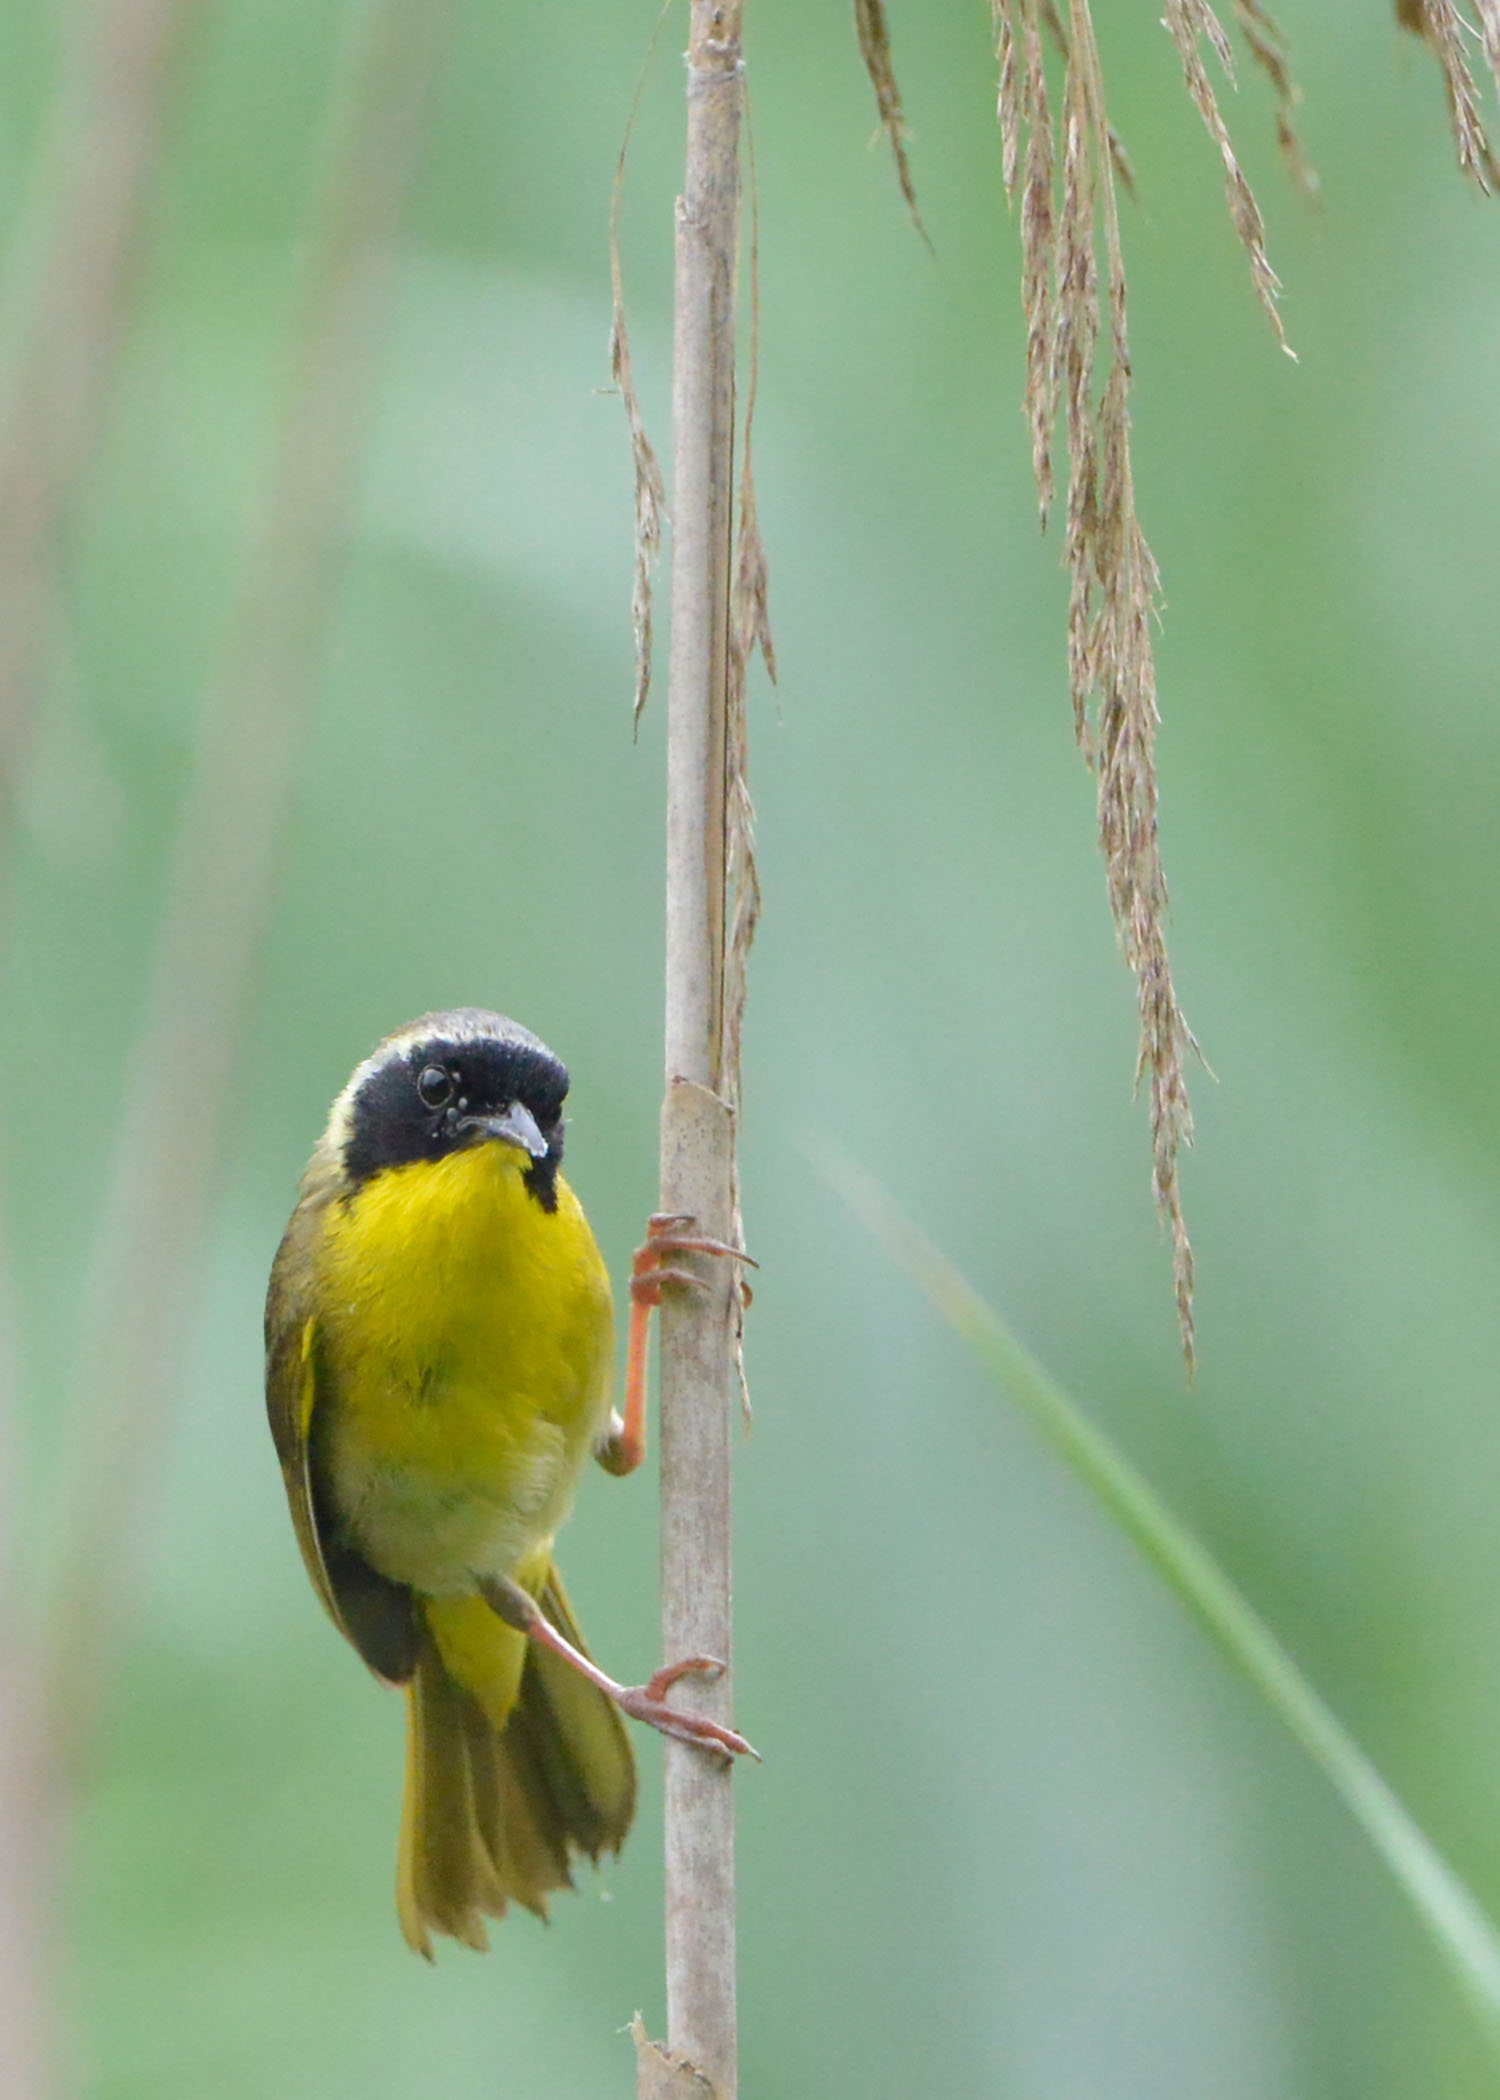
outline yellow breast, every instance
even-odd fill
[[[384,1171],[327,1212],[316,1258],[320,1337],[315,1439],[321,1472],[343,1525],[373,1567],[429,1595],[468,1590],[480,1574],[504,1574],[549,1540],[571,1504],[579,1473],[608,1415],[613,1343],[609,1280],[587,1220],[567,1183],[558,1176],[556,1209],[548,1213],[524,1185],[528,1160],[512,1146],[489,1141],[445,1156]]]

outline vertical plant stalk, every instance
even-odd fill
[[[1090,1492],[1107,1515],[1328,1779],[1404,1892],[1464,1991],[1479,2021],[1489,2055],[1500,2065],[1500,1934],[1495,1924],[1247,1600],[1193,1534],[1178,1523],[1140,1474],[1025,1348],[942,1252],[909,1221],[872,1176],[821,1143],[813,1155],[831,1183],[1015,1401],[1041,1438]]]
[[[37,179],[34,245],[9,292],[20,309],[0,406],[0,767],[10,796],[24,752],[46,628],[56,600],[58,545],[105,417],[126,326],[170,91],[173,60],[192,0],[100,0],[75,15],[51,141]],[[51,2089],[53,1975],[56,1949],[50,1771],[44,1734],[40,1650],[22,1600],[17,1520],[23,1505],[17,1470],[15,1351],[8,1347],[0,1371],[0,1815],[0,2094],[7,2100],[42,2100]],[[8,1336],[15,1331],[8,1289],[2,1315]]]
[[[664,1210],[689,1214],[713,1237],[727,1237],[733,1218],[734,1075],[726,1075],[723,1015],[728,837],[726,780],[734,417],[735,288],[740,197],[739,146],[743,99],[740,0],[691,0],[686,170],[676,212],[673,547],[667,779],[666,1092],[662,1118],[661,1199]],[[704,1269],[705,1291],[674,1293],[661,1318],[661,1569],[664,1654],[708,1654],[731,1662],[730,1486],[732,1395],[735,1385],[734,1280],[720,1261]],[[720,1761],[670,1739],[665,1745],[668,2045],[731,2100],[736,2090],[734,1839],[731,1771]],[[716,1682],[696,1680],[694,1696],[714,1719],[733,1718],[728,1673]]]
[[[306,295],[268,487],[239,595],[222,671],[204,705],[197,758],[179,824],[147,1010],[135,1053],[91,1302],[85,1317],[74,1418],[79,1456],[52,1652],[48,1738],[55,1771],[64,1782],[93,1734],[178,1378],[189,1303],[217,1181],[246,1005],[265,928],[304,720],[311,707],[365,421],[371,344],[387,244],[397,222],[446,12],[425,0],[359,0],[340,74],[323,187],[308,243]]]
[[[78,483],[103,423],[122,341],[162,135],[174,54],[193,9],[191,0],[98,0],[71,23],[73,50],[45,175],[43,246],[20,293],[28,305],[0,410],[0,761],[9,772],[23,742],[42,639],[55,597],[53,567]]]
[[[0,1249],[0,1325],[8,1344],[0,1355],[0,2095],[5,2100],[47,2100],[53,2040],[51,2014],[56,1928],[55,1906],[45,1869],[48,1794],[38,1712],[39,1679],[36,1646],[21,1606],[20,1521],[24,1503],[16,1419],[17,1353],[9,1341],[16,1331],[9,1265]]]

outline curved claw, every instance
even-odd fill
[[[630,1293],[634,1303],[653,1307],[661,1303],[661,1289],[664,1284],[677,1284],[691,1287],[706,1292],[712,1288],[707,1280],[691,1272],[671,1267],[652,1267],[631,1276]]]
[[[652,1695],[652,1687],[664,1673],[659,1672],[648,1686],[622,1687],[615,1696],[620,1708],[632,1717],[675,1739],[728,1758],[747,1755],[759,1762],[761,1757],[748,1740],[733,1730],[706,1718],[673,1708]]]
[[[676,1663],[664,1666],[655,1673],[644,1688],[647,1697],[660,1703],[670,1689],[686,1675],[696,1674],[715,1679],[723,1675],[727,1666],[718,1658],[706,1655],[687,1657]]]
[[[698,1233],[696,1217],[686,1213],[655,1213],[648,1220],[646,1241],[635,1254],[636,1272],[649,1265],[663,1252],[698,1252],[716,1255],[755,1267],[760,1265],[746,1250]]]

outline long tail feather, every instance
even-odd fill
[[[620,1715],[612,1702],[560,1659],[504,1624],[477,1598],[428,1600],[417,1666],[408,1687],[408,1759],[398,1871],[398,1914],[407,1943],[430,1960],[433,1933],[446,1934],[477,1950],[488,1946],[484,1915],[502,1917],[513,1900],[545,1917],[548,1892],[571,1884],[570,1859],[618,1849],[633,1819],[635,1763]],[[554,1567],[545,1562],[528,1581],[549,1620],[577,1646],[583,1645]]]

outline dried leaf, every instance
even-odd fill
[[[876,96],[879,119],[892,151],[901,190],[914,226],[930,248],[931,243],[919,211],[906,147],[907,129],[892,62],[884,0],[855,0],[855,14],[860,52]]]
[[[653,649],[653,574],[660,555],[662,524],[666,511],[664,480],[644,423],[634,382],[625,315],[619,239],[619,215],[627,157],[647,74],[669,8],[665,0],[641,64],[612,185],[608,231],[612,294],[610,361],[612,379],[625,407],[631,437],[635,506],[635,561],[632,603],[635,661],[634,724],[637,728],[650,691]]]
[[[630,431],[634,474],[635,518],[635,561],[632,609],[636,669],[633,719],[637,725],[649,695],[652,673],[653,639],[653,573],[660,555],[662,521],[665,511],[665,489],[660,467],[646,431],[633,378],[624,312],[621,300],[617,254],[611,254],[615,278],[615,304],[610,341],[611,374],[626,411]]]
[[[761,884],[754,859],[754,803],[750,798],[750,741],[746,711],[746,677],[754,651],[759,650],[775,683],[775,644],[771,635],[767,566],[754,497],[754,466],[750,452],[750,418],[746,418],[746,463],[739,478],[739,526],[729,604],[729,717],[725,739],[725,828],[727,832],[727,898],[729,925],[725,950],[725,1024],[723,1028],[723,1072],[717,1086],[733,1110],[739,1108],[739,1056],[746,1006],[746,975],[755,928],[761,918]]]
[[[774,645],[769,624],[767,564],[757,516],[753,474],[748,442],[740,484],[737,556],[731,592],[726,749],[727,904],[729,928],[725,953],[722,1094],[732,1108],[738,1108],[740,1093],[740,1055],[749,951],[760,914],[761,897],[754,851],[754,808],[748,789],[747,670],[755,648],[760,648],[773,681],[775,677]]]
[[[755,812],[748,786],[748,740],[745,677],[753,650],[759,645],[773,681],[775,662],[767,607],[767,566],[757,518],[749,449],[741,479],[737,561],[731,590],[728,715],[726,729],[727,933],[724,958],[721,1095],[737,1114],[740,1102],[743,1023],[747,998],[749,957],[761,914],[762,900],[755,854]],[[735,1306],[737,1371],[743,1419],[749,1424],[751,1408],[743,1350],[743,1317],[750,1295],[741,1277]],[[731,1158],[731,1239],[736,1246],[745,1245],[737,1151]]]
[[[638,2071],[638,2100],[722,2100],[721,2089],[705,2074],[683,2057],[649,2038],[638,2012],[630,2024],[629,2031],[636,2050]]]
[[[723,972],[720,1093],[735,1114],[740,1106],[742,1036],[747,994],[749,957],[761,911],[761,895],[754,849],[755,811],[748,787],[747,677],[754,651],[759,648],[773,685],[777,674],[769,610],[768,565],[758,521],[754,476],[754,426],[758,394],[760,315],[758,186],[752,133],[747,128],[751,203],[750,281],[751,285],[750,359],[743,436],[735,562],[731,582],[728,631],[726,733],[726,915],[728,924]],[[743,1315],[750,1295],[741,1277],[736,1305],[736,1360],[743,1415],[748,1424],[751,1412],[742,1345]],[[737,1151],[731,1151],[732,1243],[744,1245]]]

